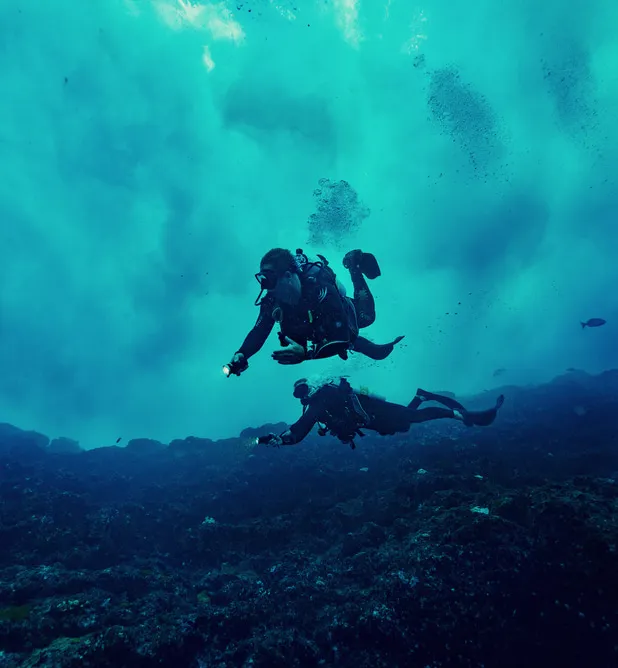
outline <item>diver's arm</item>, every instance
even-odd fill
[[[237,352],[243,355],[247,360],[258,352],[262,347],[266,341],[274,326],[275,322],[270,312],[270,307],[263,303],[260,307],[260,313],[254,326],[245,339],[243,343]]]
[[[261,436],[257,438],[257,443],[277,447],[295,445],[301,442],[310,432],[317,421],[317,416],[313,413],[310,407],[301,417],[297,422],[292,425],[289,429],[279,435],[271,433]]]
[[[300,418],[285,432],[280,435],[282,445],[294,445],[299,443],[307,437],[318,420],[317,410],[310,405]]]

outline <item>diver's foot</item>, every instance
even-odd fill
[[[417,410],[423,402],[428,400],[424,390],[418,388],[416,393],[412,401],[408,404],[408,408],[412,410]]]
[[[359,271],[367,278],[371,280],[381,276],[381,271],[374,255],[370,253],[366,253],[359,249],[349,251],[344,257],[343,262],[343,266],[352,272]]]
[[[443,403],[444,397],[431,392],[425,390],[421,388],[417,388],[417,396],[421,396],[423,401],[433,401],[439,403]],[[452,408],[447,402],[447,407]]]
[[[410,401],[409,407],[417,408],[423,403],[429,400],[425,392],[420,388],[418,388],[414,398],[411,403]]]
[[[421,388],[418,388],[416,393],[416,397],[417,397],[422,401],[420,402],[429,401],[428,396],[432,393],[429,393]]]

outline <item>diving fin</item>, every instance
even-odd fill
[[[360,259],[359,268],[365,277],[371,280],[375,279],[381,275],[381,271],[377,261],[373,254],[363,252]]]
[[[381,270],[374,255],[370,253],[366,253],[359,249],[348,251],[343,260],[343,266],[353,272],[357,268],[368,279],[373,280],[381,275]]]
[[[352,350],[368,357],[374,360],[381,360],[385,359],[393,352],[395,345],[401,341],[405,336],[397,336],[392,342],[385,344],[377,344],[368,340],[364,337],[358,336],[355,341]]]
[[[462,412],[463,417],[463,421],[466,426],[488,426],[492,424],[496,418],[498,410],[500,409],[504,402],[504,395],[500,395],[497,400],[494,408],[482,411],[468,411]]]

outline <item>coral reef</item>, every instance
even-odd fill
[[[618,553],[618,371],[593,376],[575,371],[537,388],[502,388],[508,399],[494,426],[479,431],[457,424],[418,427],[403,437],[361,439],[355,452],[328,437],[311,437],[295,448],[266,449],[251,446],[252,429],[223,442],[190,437],[164,445],[147,439],[82,452],[65,440],[51,448],[48,438],[4,425],[0,427],[0,660],[2,668],[108,666],[266,667],[343,666],[365,667],[520,666],[615,666],[618,659]]]

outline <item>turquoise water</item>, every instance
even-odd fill
[[[297,418],[291,385],[298,375],[348,372],[354,381],[396,401],[408,401],[417,386],[466,393],[505,383],[541,382],[572,366],[595,372],[618,364],[615,329],[618,232],[616,182],[618,138],[613,122],[618,101],[618,4],[609,0],[562,2],[333,2],[188,3],[169,0],[101,0],[90,2],[24,0],[0,5],[0,166],[0,420],[78,439],[87,447],[145,435],[164,440],[196,434],[215,438],[236,435],[246,425]],[[274,334],[243,377],[227,379],[220,372],[256,319],[254,273],[264,251],[277,245],[325,254],[351,289],[340,263],[345,251],[358,246],[376,253],[384,274],[372,284],[379,314],[366,335],[379,343],[404,333],[406,346],[378,365],[358,357],[302,369],[278,367],[269,356],[278,343]],[[594,316],[609,320],[605,327],[582,330],[578,323]]]

